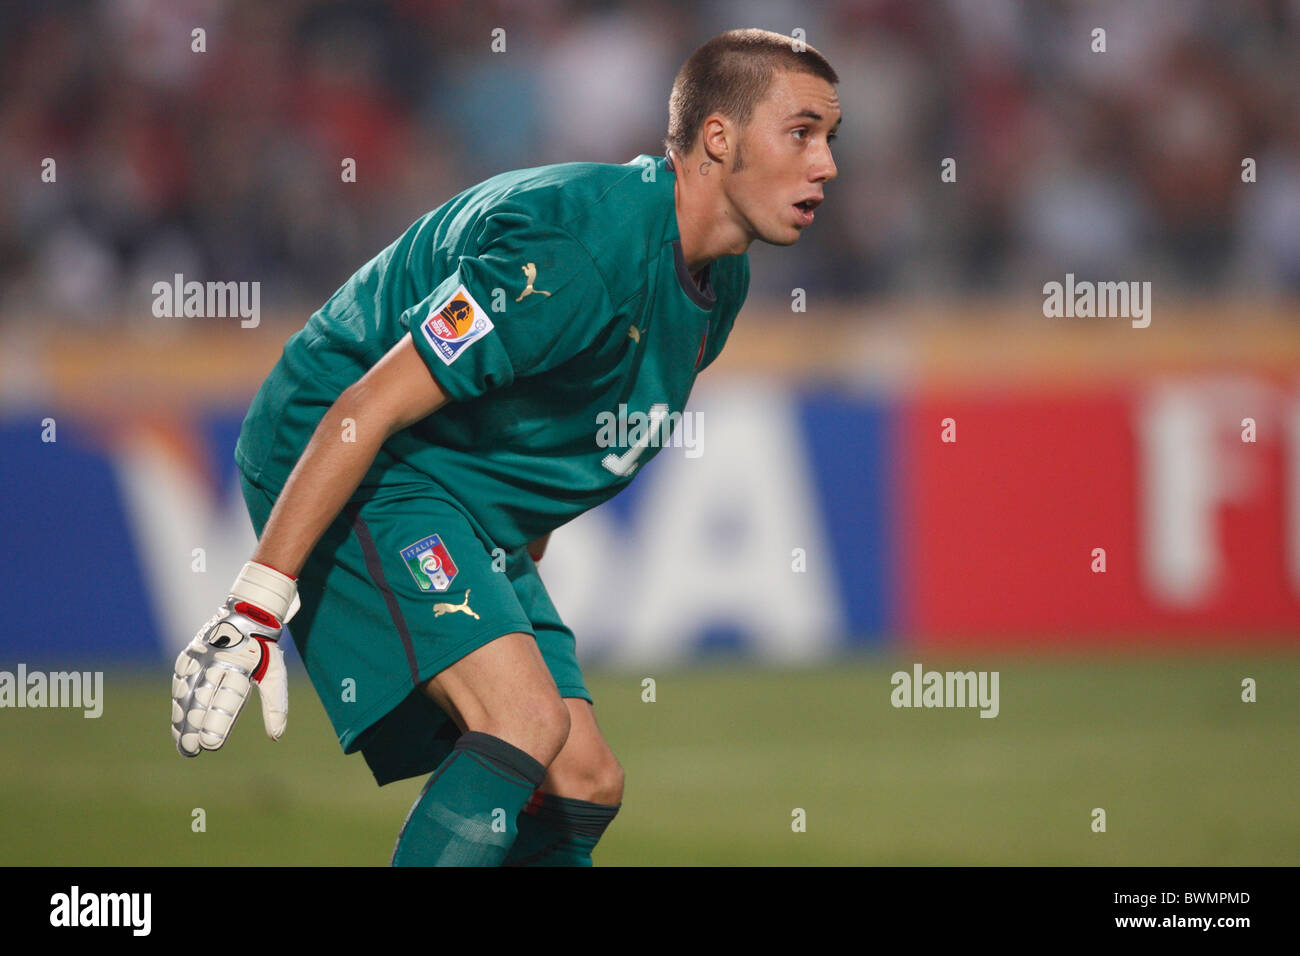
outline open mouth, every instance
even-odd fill
[[[815,217],[814,212],[815,208],[820,204],[821,200],[814,198],[793,204],[796,211],[797,218],[801,225],[807,225],[813,222]]]

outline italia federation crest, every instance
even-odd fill
[[[420,326],[422,333],[445,364],[450,365],[466,347],[484,336],[494,328],[491,320],[462,284],[442,306],[430,314]]]
[[[401,550],[401,555],[422,591],[446,591],[456,576],[458,569],[448,550],[441,540],[439,535],[433,534]]]

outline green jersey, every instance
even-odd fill
[[[571,163],[505,173],[473,187],[422,218],[347,281],[286,343],[282,356],[254,398],[235,449],[236,464],[250,480],[278,494],[324,414],[338,397],[408,333],[450,403],[386,441],[353,497],[423,488],[458,505],[490,544],[509,549],[535,539],[613,496],[671,439],[698,373],[718,357],[748,290],[749,268],[745,254],[713,261],[696,283],[685,266],[675,213],[674,171],[663,157],[641,156],[626,165]]]

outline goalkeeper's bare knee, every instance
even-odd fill
[[[493,640],[453,664],[426,683],[425,692],[452,717],[462,731],[476,731],[497,737],[524,751],[544,766],[549,766],[565,745],[570,729],[570,716],[531,634],[514,633]]]

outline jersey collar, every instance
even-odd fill
[[[702,287],[697,285],[690,273],[685,260],[680,238],[672,239],[677,279],[684,293],[700,308],[710,311],[716,303],[716,295],[711,284],[710,274],[711,265],[705,267],[702,274]]]

